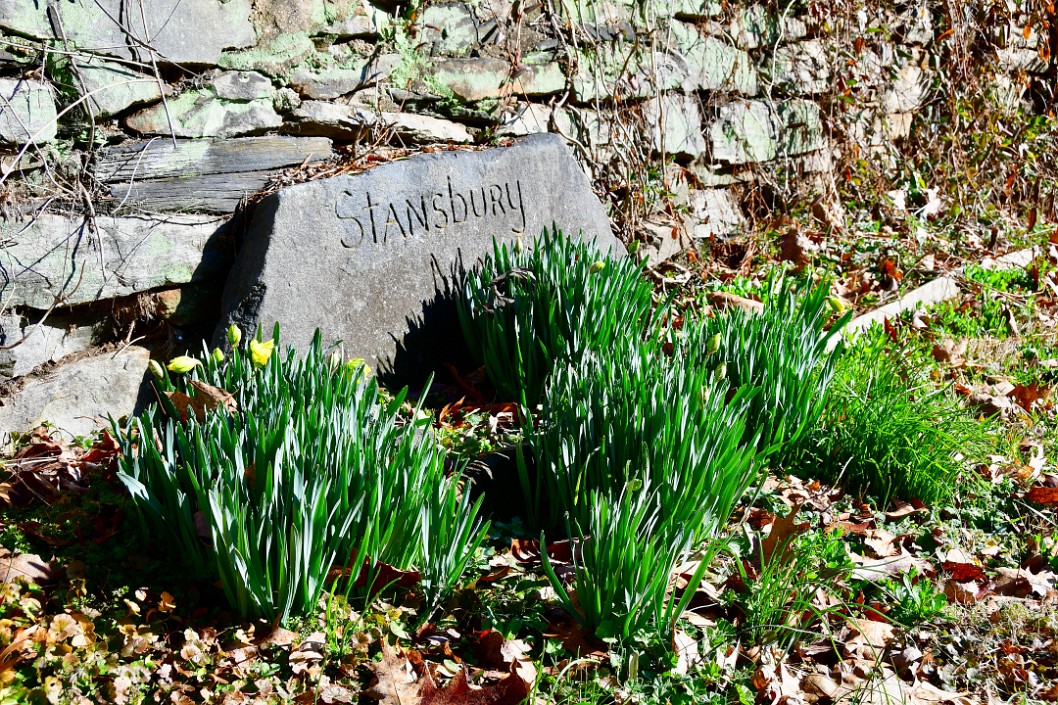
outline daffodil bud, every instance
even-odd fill
[[[333,372],[338,370],[342,363],[342,352],[338,349],[333,350],[328,359],[328,368]]]
[[[713,355],[719,350],[721,342],[721,334],[718,332],[709,338],[706,344],[705,350],[705,354],[709,356]]]
[[[838,313],[843,313],[849,308],[849,304],[841,298],[837,296],[832,295],[827,297],[827,301],[831,308]]]
[[[252,363],[257,367],[264,367],[268,362],[274,350],[274,340],[264,341],[260,341],[255,339],[250,341],[249,346]]]
[[[714,369],[713,374],[713,382],[718,383],[726,378],[727,366],[726,362],[722,362]]]
[[[589,270],[592,273],[597,273],[605,269],[606,265],[605,261],[600,260],[594,262],[590,265]]]
[[[181,374],[189,372],[202,363],[201,360],[185,355],[171,359],[167,366],[168,371]]]
[[[242,331],[237,325],[231,324],[227,330],[227,338],[229,342],[233,347],[237,347],[241,341],[242,337]]]
[[[219,348],[215,348],[212,353],[212,357],[217,364],[223,363],[225,359],[225,355],[223,351]]]
[[[165,379],[166,374],[164,369],[160,363],[157,360],[151,359],[148,364],[148,369],[154,378],[161,380]]]
[[[517,239],[514,244],[513,248],[515,253],[520,254],[524,252],[525,247],[523,242],[521,239]]]

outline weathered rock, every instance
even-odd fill
[[[53,92],[49,85],[38,81],[0,78],[0,143],[26,144],[31,141],[38,143],[51,142],[56,136],[56,110]]]
[[[5,394],[0,394],[0,446],[7,445],[11,433],[27,432],[43,422],[50,422],[68,439],[93,433],[108,426],[108,417],[119,418],[134,412],[140,398],[150,353],[145,348],[130,346],[116,353],[108,352],[63,364],[40,377],[25,377],[9,386]]]
[[[548,57],[525,57],[523,67],[512,75],[512,67],[509,61],[489,58],[444,59],[434,62],[431,74],[432,80],[450,90],[463,101],[475,101],[512,96],[542,96],[560,93],[565,87],[565,75],[561,67]]]
[[[327,340],[342,339],[347,353],[395,368],[417,368],[437,352],[419,345],[446,347],[454,339],[451,303],[443,294],[459,271],[492,250],[492,239],[529,242],[554,222],[572,236],[581,230],[604,248],[621,254],[623,247],[611,234],[607,214],[560,136],[534,134],[511,147],[472,152],[441,152],[418,155],[405,161],[383,165],[362,174],[303,183],[278,192],[261,202],[228,282],[223,301],[227,315],[218,328],[218,342],[227,323],[236,322],[246,330],[269,329],[279,321],[285,342],[305,346],[318,326]]]
[[[219,98],[240,101],[250,101],[260,99],[271,100],[275,93],[275,88],[267,77],[257,72],[251,71],[229,71],[217,74],[212,81],[214,91]]]
[[[311,38],[303,33],[284,34],[268,39],[253,47],[242,51],[226,53],[219,59],[218,64],[222,69],[260,72],[268,76],[286,78],[293,68],[301,64],[304,60],[315,52],[315,46]]]
[[[84,85],[85,93],[91,96],[87,101],[96,117],[105,118],[118,114],[133,106],[160,100],[162,94],[158,79],[135,71],[116,63],[94,60],[89,62],[80,62],[77,67],[79,76]]]
[[[831,88],[830,61],[823,43],[816,39],[782,46],[762,58],[761,73],[766,76],[773,88],[795,95],[821,93]]]
[[[899,68],[894,79],[882,96],[881,101],[882,110],[886,113],[904,113],[913,111],[923,104],[928,94],[929,86],[925,71],[918,65],[910,63]]]
[[[644,105],[644,117],[648,125],[652,126],[653,136],[653,146],[656,152],[679,157],[693,158],[705,152],[706,144],[702,129],[702,116],[697,97],[673,93],[669,93],[649,100]]]
[[[332,34],[342,38],[371,38],[377,36],[390,25],[391,19],[389,15],[366,0],[360,0],[360,2],[344,3],[331,9],[340,14],[327,23],[321,31],[326,34]]]
[[[0,220],[0,300],[8,307],[26,306],[46,310],[58,302],[65,306],[128,295],[156,287],[210,279],[222,274],[228,262],[226,253],[219,241],[224,220],[208,216],[173,215],[162,218],[136,217],[97,217],[93,231],[87,219],[44,213],[30,222]]]
[[[703,189],[690,191],[688,202],[690,216],[694,224],[691,230],[691,237],[695,239],[726,238],[738,233],[746,226],[746,220],[733,193],[728,189]]]
[[[668,26],[680,55],[685,60],[689,70],[687,90],[729,90],[748,96],[756,95],[758,88],[757,73],[747,52],[737,48],[720,38],[702,33],[694,25],[675,21]]]
[[[615,42],[598,46],[597,50],[579,50],[577,56],[577,70],[572,79],[572,90],[578,102],[585,103],[616,98],[628,99],[652,97],[663,91],[678,89],[686,90],[691,79],[691,67],[683,58],[671,53],[643,51],[632,44]],[[659,65],[663,70],[654,71]]]
[[[703,20],[719,16],[723,11],[723,3],[718,0],[648,0],[645,4],[657,17],[672,17],[684,20]]]
[[[473,13],[465,3],[450,3],[427,6],[419,16],[416,22],[418,33],[417,40],[432,54],[459,56],[464,55],[480,42],[479,27]]]
[[[800,19],[787,13],[780,16],[770,13],[764,5],[755,4],[737,8],[730,24],[723,33],[733,37],[737,46],[744,49],[756,49],[767,46],[775,46],[781,42],[797,41],[805,37],[808,32],[805,23]]]
[[[262,189],[270,179],[285,168],[326,160],[332,155],[331,143],[328,139],[279,136],[266,136],[213,140],[178,140],[175,146],[171,140],[150,140],[113,147],[101,152],[94,171],[95,178],[109,185],[111,194],[117,203],[151,212],[190,212],[231,213],[247,197]]]
[[[128,117],[125,122],[130,129],[145,135],[172,135],[188,138],[215,137],[231,137],[260,134],[279,127],[284,122],[274,108],[271,100],[260,99],[248,101],[226,101],[218,98],[211,90],[189,90],[168,101],[167,106],[160,104],[142,110]]]
[[[683,225],[669,221],[663,222],[648,222],[641,224],[640,235],[643,239],[637,254],[639,260],[652,267],[662,263],[680,254],[692,244]]]
[[[507,136],[521,136],[549,132],[549,126],[555,109],[550,106],[534,103],[519,103],[513,112],[505,118],[497,130],[497,134]]]
[[[47,0],[12,0],[12,1],[0,3],[0,29],[19,35],[27,36],[39,39],[49,38],[51,34],[51,28],[47,19]]]
[[[145,5],[117,0],[65,0],[56,4],[65,36],[83,50],[128,59],[150,62],[152,58],[165,63],[199,66],[216,65],[223,49],[252,46],[257,36],[249,19],[251,0],[153,0],[144,12]]]
[[[790,156],[818,150],[825,146],[820,108],[816,103],[805,100],[790,100],[774,106],[760,101],[741,101],[718,106],[716,117],[709,129],[712,158],[732,164],[741,164],[767,161],[780,156]]]
[[[413,143],[447,142],[463,144],[472,142],[473,138],[465,126],[459,123],[434,117],[404,112],[393,112],[379,111],[363,105],[342,105],[321,101],[305,101],[291,115],[294,122],[292,129],[303,135],[317,135],[340,139],[360,139],[371,131],[388,131],[405,141]]]
[[[91,326],[78,326],[60,316],[50,317],[43,323],[30,321],[19,315],[11,314],[0,316],[0,349],[0,362],[0,383],[28,374],[39,365],[57,361],[69,355],[81,352],[91,347],[95,332]]]
[[[374,59],[366,60],[358,66],[342,68],[313,69],[302,67],[295,70],[290,76],[290,84],[302,96],[309,99],[328,100],[357,91],[363,88],[374,85],[388,78],[401,60],[398,54],[384,54]]]

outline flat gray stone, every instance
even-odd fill
[[[364,105],[343,105],[322,101],[304,101],[291,115],[293,122],[291,129],[299,134],[323,136],[338,139],[361,139],[372,131],[388,134],[405,142],[417,144],[436,142],[446,142],[460,144],[472,143],[473,137],[465,126],[460,123],[433,117],[404,112],[394,112],[380,111]]]
[[[391,24],[391,17],[384,11],[376,7],[366,0],[360,0],[360,2],[344,3],[338,6],[332,6],[331,12],[342,13],[328,22],[321,30],[326,34],[333,34],[340,38],[372,38],[376,37]]]
[[[216,65],[223,49],[247,47],[255,44],[256,34],[250,20],[251,0],[156,0],[143,4],[121,0],[64,0],[56,4],[65,36],[83,50],[123,58],[149,62],[152,57],[163,63],[209,66]]]
[[[419,15],[415,24],[418,31],[417,38],[418,42],[428,48],[429,53],[437,55],[461,56],[466,54],[480,42],[478,23],[469,7],[464,3],[449,3],[428,6]]]
[[[213,91],[196,89],[187,91],[167,101],[167,106],[160,103],[130,115],[125,121],[126,126],[142,135],[157,135],[190,138],[215,137],[231,137],[261,134],[281,126],[283,121],[274,108],[271,99],[259,99],[248,101],[228,101],[217,98]]]
[[[291,73],[289,83],[302,97],[317,100],[330,100],[375,85],[389,77],[401,60],[398,54],[385,54],[371,60],[366,60],[354,67],[311,68],[299,67]]]
[[[828,90],[832,87],[830,69],[831,60],[823,43],[817,39],[781,46],[773,52],[768,52],[761,60],[761,72],[772,87],[788,94],[800,95],[817,94]]]
[[[220,229],[226,220],[210,216],[174,215],[162,217],[97,217],[94,233],[84,218],[45,213],[32,220],[0,220],[0,301],[7,307],[25,306],[46,310],[58,301],[66,306],[129,295],[157,287],[206,280],[221,275],[227,263],[226,251],[220,244]]]
[[[669,93],[646,101],[643,108],[644,117],[648,125],[652,126],[654,151],[668,155],[694,158],[705,152],[706,144],[702,128],[702,115],[698,98],[675,93]]]
[[[758,75],[747,51],[738,48],[721,38],[703,33],[694,25],[673,20],[669,26],[675,45],[688,67],[688,84],[684,90],[733,91],[748,96],[756,95],[758,89]]]
[[[0,383],[28,374],[39,365],[57,361],[69,355],[81,352],[91,347],[95,333],[93,326],[78,326],[60,316],[52,316],[42,323],[37,323],[15,314],[0,316],[0,349],[0,361]]]
[[[748,223],[731,189],[711,189],[692,190],[689,194],[688,201],[689,214],[694,223],[690,232],[692,239],[726,238],[742,231]]]
[[[526,57],[521,70],[512,76],[510,61],[490,58],[444,59],[434,61],[431,76],[434,81],[450,90],[461,99],[469,102],[513,96],[543,96],[557,94],[564,90],[566,79],[562,67],[556,62],[544,57]]]
[[[927,98],[930,86],[927,74],[920,66],[909,62],[898,69],[894,78],[881,97],[881,106],[884,113],[904,113],[913,111],[922,105]]]
[[[158,81],[155,77],[140,73],[120,64],[102,61],[80,62],[77,69],[84,84],[85,94],[90,95],[88,102],[97,118],[105,118],[121,113],[131,107],[160,100],[162,94]]]
[[[0,143],[25,144],[30,141],[41,143],[53,141],[56,135],[56,118],[57,114],[53,91],[48,84],[37,81],[17,79],[0,78]]]
[[[272,100],[275,90],[269,78],[257,72],[251,71],[229,71],[220,73],[214,77],[212,82],[214,91],[219,98],[230,100],[245,101],[260,99]]]
[[[740,164],[766,162],[781,156],[792,156],[819,150],[826,146],[819,104],[806,100],[795,99],[773,105],[765,102],[752,100],[727,103],[718,107],[715,118],[709,127],[712,158],[731,164]]]
[[[51,28],[47,19],[47,0],[9,0],[0,4],[0,29],[14,34],[27,36],[39,39],[49,38],[51,34]]]
[[[135,412],[140,397],[150,353],[144,348],[133,346],[116,353],[108,352],[63,364],[43,376],[22,378],[0,394],[0,448],[10,443],[10,434],[27,432],[44,422],[52,423],[68,439],[91,434],[109,426],[108,417],[118,418]]]
[[[624,253],[622,244],[612,235],[607,214],[562,138],[554,135],[532,135],[510,147],[480,151],[434,152],[377,167],[364,173],[299,184],[272,195],[260,202],[224,292],[224,317],[218,327],[217,342],[232,321],[247,330],[270,330],[279,321],[285,343],[306,346],[317,328],[323,329],[326,341],[343,340],[347,356],[362,357],[386,370],[419,369],[441,349],[458,337],[451,301],[441,293],[451,286],[453,276],[491,251],[493,236],[509,243],[520,241],[528,244],[554,222],[572,237],[581,232],[618,256]]]

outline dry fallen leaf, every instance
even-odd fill
[[[1034,573],[1026,569],[1010,568],[997,568],[997,575],[993,589],[997,594],[1024,598],[1033,595],[1045,598],[1055,587],[1055,581],[1056,575],[1050,571],[1042,571]]]
[[[796,505],[786,517],[777,517],[772,524],[768,536],[761,542],[761,566],[768,565],[775,556],[776,552],[781,550],[782,554],[780,558],[786,556],[791,550],[790,544],[794,538],[808,529],[810,525],[808,522],[797,523],[796,519],[801,507]]]
[[[0,584],[20,580],[32,582],[42,586],[47,586],[55,583],[64,577],[64,571],[53,562],[45,562],[36,554],[12,554],[8,549],[0,547]]]
[[[438,687],[427,667],[419,677],[405,654],[383,642],[383,657],[381,661],[368,664],[368,669],[376,676],[376,683],[366,690],[366,694],[380,701],[382,705],[518,705],[528,697],[531,685],[513,671],[494,685],[483,687],[472,686],[468,683],[465,669],[460,669],[445,687]]]

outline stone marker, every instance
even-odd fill
[[[447,344],[461,337],[446,291],[459,270],[467,268],[491,250],[493,240],[530,242],[554,222],[572,237],[582,232],[616,256],[624,256],[624,248],[611,232],[606,212],[562,139],[554,135],[532,135],[509,147],[480,151],[435,152],[380,166],[365,173],[304,183],[278,192],[260,202],[227,284],[223,303],[226,314],[216,332],[219,345],[225,328],[233,321],[248,331],[261,326],[268,336],[277,320],[281,325],[283,343],[305,346],[319,327],[328,341],[343,340],[347,356],[362,357],[386,371],[419,370]]]

